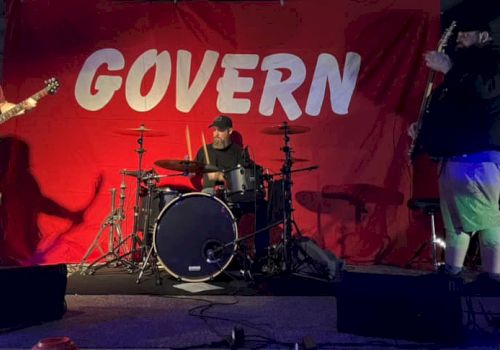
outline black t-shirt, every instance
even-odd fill
[[[250,161],[246,152],[241,146],[237,144],[231,143],[227,148],[221,149],[214,149],[212,144],[207,145],[207,150],[210,160],[210,164],[215,166],[221,171],[225,171],[230,170],[234,168],[239,164],[243,165],[247,165]],[[200,148],[196,156],[196,161],[206,164],[208,163],[206,159],[204,153],[203,148]],[[204,178],[204,187],[212,187],[217,183],[214,181],[210,181],[205,173]]]
[[[422,149],[432,156],[437,157],[449,157],[459,155],[491,150],[500,150],[500,50],[496,45],[488,44],[482,47],[474,47],[460,50],[454,53],[453,60],[453,67],[445,76],[443,83],[435,89],[432,95],[429,108],[424,115],[419,140]]]

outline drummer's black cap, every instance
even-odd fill
[[[211,125],[208,126],[211,127],[215,127],[225,130],[229,128],[232,128],[232,121],[229,117],[224,115],[219,115],[221,116],[216,117]]]
[[[457,27],[458,31],[466,32],[471,31],[481,31],[479,32],[485,31],[490,32],[491,30],[489,20],[484,16],[479,15],[477,16],[464,16],[457,21]]]
[[[486,31],[491,33],[491,25],[497,22],[497,19],[500,15],[500,1],[496,0],[463,0],[463,1],[450,9],[447,15],[451,20],[456,20],[457,24],[456,30],[464,32],[471,31]],[[443,22],[446,23],[447,19]]]

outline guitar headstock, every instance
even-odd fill
[[[55,94],[60,85],[58,80],[54,77],[51,78],[45,81],[46,87],[47,88],[45,88],[49,94]]]

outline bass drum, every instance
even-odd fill
[[[209,280],[221,273],[229,265],[233,258],[236,245],[231,243],[238,239],[237,223],[231,211],[220,199],[204,193],[188,193],[180,196],[168,203],[159,215],[154,228],[154,248],[160,262],[171,276],[187,282],[197,282]]]

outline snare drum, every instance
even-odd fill
[[[161,211],[154,228],[154,248],[160,262],[170,275],[183,281],[190,282],[197,282],[209,280],[221,273],[232,261],[236,247],[235,241],[239,238],[236,221],[231,211],[222,200],[205,193],[189,193],[181,195],[168,203],[166,207]]]
[[[252,168],[248,167],[248,168],[238,165],[234,168],[223,173],[227,184],[226,195],[226,200],[229,202],[251,202],[255,200],[264,198],[264,189],[262,181],[262,168],[258,166]]]

